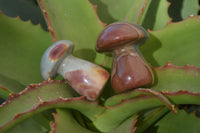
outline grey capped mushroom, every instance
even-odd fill
[[[106,70],[99,66],[90,62],[78,58],[73,56],[72,53],[74,48],[74,44],[71,41],[67,40],[62,40],[56,42],[47,49],[42,57],[41,64],[41,70],[42,76],[44,79],[53,78],[58,74],[60,74],[72,87],[77,92],[81,95],[85,96],[90,100],[94,100],[98,97],[109,77],[109,73]]]

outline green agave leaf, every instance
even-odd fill
[[[146,28],[153,30],[162,28],[163,27],[167,24],[170,19],[168,15],[168,9],[169,3],[165,0],[139,0],[141,1],[135,0],[123,0],[125,1],[117,0],[104,0],[98,1],[90,0],[93,4],[97,5],[97,12],[100,17],[100,19],[104,22],[108,24],[118,21],[126,21],[134,23],[138,23]]]
[[[145,111],[144,110],[162,106],[165,104],[156,98],[151,96],[144,96],[142,97],[127,100],[123,100],[123,102],[115,106],[111,107],[107,107],[106,111],[102,114],[98,116],[96,120],[94,121],[94,125],[100,130],[104,132],[106,132],[114,128],[118,127],[121,123],[132,115],[141,111]],[[171,93],[167,92],[163,92],[164,95],[169,98],[169,100],[176,104],[176,105],[181,104],[195,104],[200,105],[200,93],[194,93],[187,91],[180,91],[178,92]],[[153,119],[157,119],[156,117]]]
[[[104,111],[104,107],[100,106],[95,102],[91,102],[87,101],[84,97],[72,98],[69,97],[74,97],[76,94],[69,86],[60,81],[46,81],[37,85],[31,85],[23,91],[17,94],[11,94],[7,101],[0,106],[0,115],[5,117],[0,119],[0,131],[3,132],[7,130],[16,124],[40,112],[53,108],[58,108],[56,107],[65,108],[71,108],[79,111],[82,113],[91,120],[94,120],[94,116],[103,112]]]
[[[37,123],[34,119],[30,118],[31,119],[28,119],[24,121],[18,125],[16,126],[12,129],[6,132],[7,133],[46,133],[49,131]]]
[[[79,0],[77,5],[77,1],[69,0],[38,0],[40,6],[45,13],[46,17],[47,23],[52,24],[48,26],[50,30],[55,41],[56,40],[70,40],[75,43],[75,48],[74,55],[81,58],[94,62],[99,63],[99,64],[103,62],[103,58],[104,58],[103,54],[97,54],[95,51],[95,47],[96,39],[98,35],[102,30],[104,26],[103,25],[98,18],[96,14],[95,9],[91,3],[90,4],[88,0]]]
[[[200,68],[194,67],[196,66],[191,66],[187,65],[179,67],[172,64],[168,62],[164,67],[158,68],[153,68],[154,71],[156,76],[156,80],[155,84],[151,87],[153,90],[163,91],[174,92],[182,90],[187,90],[187,91],[199,93],[200,91],[200,72]]]
[[[179,110],[177,114],[169,113],[162,119],[157,123],[156,122],[155,127],[157,127],[157,133],[175,133],[179,132],[184,133],[196,133],[200,132],[200,119],[194,116],[195,115],[191,113],[189,114],[187,113],[183,110]]]
[[[138,116],[137,115],[133,115],[133,116],[124,121],[120,126],[115,129],[114,129],[108,132],[111,133],[124,133],[122,132],[127,133],[134,133],[135,132],[137,128],[136,129],[135,125],[137,121]]]
[[[158,109],[157,108],[152,110],[150,110],[143,112],[139,112],[138,114],[139,118],[138,116],[138,122],[136,124],[136,129],[137,127],[136,133],[145,133],[143,132],[159,120],[168,113],[169,113],[169,109],[165,107],[162,107]]]
[[[70,111],[69,110],[61,109],[57,109],[56,112],[58,113],[54,114],[55,123],[51,123],[52,131],[52,133],[80,133],[80,132],[83,133],[95,133],[81,126],[75,119],[72,115]]]
[[[198,15],[199,7],[198,0],[191,0],[193,1],[186,0],[182,0],[176,1],[172,0],[168,0],[171,4],[169,8],[169,14],[172,19],[172,21],[176,22],[179,21],[180,21],[187,18],[191,15]]]
[[[172,23],[168,24],[165,28],[155,31],[149,31],[150,38],[149,39],[146,43],[140,46],[139,48],[141,52],[145,58],[152,66],[156,67],[165,65],[165,63],[169,61],[176,65],[181,66],[186,65],[184,64],[194,65],[198,67],[200,66],[200,64],[198,58],[200,55],[199,51],[198,51],[200,39],[198,35],[200,30],[198,29],[200,26],[199,20],[199,16],[194,16],[178,23]],[[110,62],[112,62],[112,58],[108,57],[105,61],[105,66],[110,67]]]
[[[52,41],[50,34],[42,29],[40,26],[35,26],[29,22],[24,22],[22,21],[18,18],[10,18],[2,14],[0,14],[0,20],[1,18],[0,24],[1,28],[0,33],[0,61],[1,59],[0,66],[0,85],[8,89],[12,92],[18,92],[27,86],[28,84],[33,83],[37,83],[42,81],[42,78],[40,72],[40,61],[44,51],[46,47],[50,45]]]
[[[170,18],[168,14],[168,10],[169,4],[167,0],[149,0],[143,13],[139,22],[139,24],[143,26],[145,29],[156,30],[160,29],[167,25],[167,24],[170,20]]]
[[[164,104],[163,102],[154,96],[142,96],[144,97],[140,97],[128,100],[124,100],[119,104],[115,106],[110,107],[106,107],[106,109],[104,113],[98,116],[97,117],[95,121],[93,122],[97,129],[98,129],[103,132],[107,132],[113,129],[118,127],[120,124],[133,115],[143,110],[163,106]]]
[[[37,4],[36,0],[0,0],[0,10],[5,14],[8,16],[12,17],[16,17],[19,16],[22,20],[26,21],[29,20],[34,24],[38,24],[40,23],[43,27],[43,28],[47,29],[47,27],[44,19],[42,15],[42,13],[38,5]]]
[[[150,88],[153,90],[159,91],[157,92],[155,92],[147,91],[143,89],[137,89],[130,92],[128,92],[116,95],[109,98],[105,103],[106,106],[112,106],[118,104],[124,99],[129,99],[137,97],[141,95],[160,95],[156,94],[161,91],[176,92],[182,90],[186,90],[192,92],[200,92],[200,75],[199,77],[200,72],[200,68],[198,68],[194,66],[190,66],[188,65],[180,67],[174,65],[168,62],[164,67],[157,68],[153,68],[154,73],[155,77],[155,82]],[[162,97],[161,94],[160,97]]]
[[[141,53],[143,54],[145,58],[152,66],[156,67],[165,65],[165,63],[169,61],[173,63],[175,65],[182,66],[186,64],[193,65],[199,67],[200,65],[198,57],[200,56],[199,48],[200,44],[199,45],[200,40],[199,36],[200,28],[199,16],[195,16],[187,19],[183,21],[176,23],[171,23],[169,24],[164,28],[160,30],[154,31],[149,31],[150,35],[150,37],[146,44],[142,45],[140,48]]]
[[[50,110],[48,110],[44,112],[37,114],[32,117],[30,117],[41,126],[47,130],[50,131],[51,127],[50,129],[50,123],[49,125],[50,121],[54,120],[52,114],[53,111],[54,113],[54,109]],[[26,123],[26,120],[25,121]]]
[[[30,126],[34,129],[30,130],[33,132],[38,132],[38,133],[46,131],[45,132],[47,131],[41,126],[43,126],[47,129],[49,129],[49,123],[48,125],[46,124],[50,122],[49,121],[49,120],[45,118],[41,115],[35,115],[35,116],[27,120],[26,120],[21,124],[17,126],[11,130],[9,130],[9,133],[13,133],[11,132],[17,133],[17,132],[21,133],[25,132],[24,133],[28,132],[26,127],[29,127],[28,129],[30,129]],[[7,99],[10,94],[11,96],[11,92],[5,88],[1,87],[0,90],[0,97],[6,100]],[[37,124],[40,123],[42,125]],[[38,123],[36,123],[37,121]]]
[[[199,75],[200,69],[193,66],[189,66],[187,65],[182,67],[178,67],[171,64],[172,63],[167,63],[165,67],[159,68],[155,68],[153,69],[155,74],[156,74],[156,81],[155,85],[153,85],[151,89],[157,90],[162,92],[166,97],[168,97],[171,102],[177,104],[199,104],[199,100],[198,99],[200,98],[199,93]],[[120,110],[118,115],[115,111],[121,108],[120,105],[125,102],[123,101],[130,100],[139,99],[141,95],[157,95],[159,99],[159,96],[162,100],[164,97],[155,92],[151,93],[149,92],[151,91],[140,91],[140,89],[138,89],[133,91],[116,95],[108,99],[105,104],[107,106],[111,106],[116,105],[112,108],[116,107],[120,107],[111,113],[110,112],[108,107],[108,113],[106,112],[99,117],[101,118],[96,120],[98,124],[103,123],[105,123],[106,118],[112,119],[114,122],[114,118],[110,118],[114,114],[118,116],[118,121],[117,119],[115,125],[117,122],[121,122],[120,119],[119,121],[120,117],[124,119],[126,118],[120,115]],[[125,110],[126,109],[132,112],[137,111],[135,110],[130,110],[129,107],[123,107],[121,111],[123,115],[128,114]],[[112,126],[113,123],[109,123],[108,119],[106,125]],[[148,103],[144,105],[141,104],[139,105],[138,106],[146,106],[146,107],[150,104]],[[105,129],[104,125],[99,125],[102,126],[103,130]],[[168,100],[164,100],[163,104],[165,103],[164,102]],[[137,104],[136,105],[137,101],[134,105],[137,106]]]
[[[1,74],[0,75],[0,86],[1,84],[2,88],[6,88],[5,87],[9,89],[6,89],[10,92],[16,93],[21,91],[23,87],[24,88],[26,87],[18,81],[16,81],[16,80],[9,77],[7,77]],[[4,73],[6,74],[4,75],[8,74],[9,73],[4,72],[6,71],[0,70],[1,71]],[[8,71],[10,70],[5,70]],[[3,62],[2,63],[3,65]]]
[[[94,124],[100,131],[107,132],[113,129],[118,127],[122,122],[128,118],[129,118],[134,114],[145,110],[163,106],[164,104],[163,102],[156,97],[154,96],[141,96],[141,97],[130,99],[126,99],[121,102],[121,103],[111,107],[106,107],[106,109],[104,113],[97,116],[96,121],[95,119]],[[172,93],[165,91],[161,92],[171,101],[176,105],[181,104],[193,104],[200,105],[200,93],[195,93],[187,91],[183,91],[173,92]]]
[[[154,96],[142,96],[144,97],[140,97],[128,100],[123,100],[123,102],[115,106],[111,107],[106,107],[106,111],[102,114],[102,113],[104,109],[103,107],[96,106],[96,103],[92,103],[81,101],[84,99],[80,98],[76,99],[77,98],[71,98],[74,100],[59,98],[53,101],[45,102],[43,104],[41,103],[40,102],[38,106],[27,112],[22,111],[22,113],[15,116],[13,122],[12,120],[10,125],[11,125],[21,121],[22,120],[34,114],[45,110],[53,107],[72,108],[80,111],[92,120],[94,120],[94,124],[99,130],[107,132],[114,128],[118,127],[121,123],[132,115],[138,112],[143,110],[161,106],[165,104],[160,100]],[[171,93],[173,92],[162,91],[162,93],[170,99],[173,103],[178,104],[200,104],[199,101],[200,96],[199,93],[194,93],[186,91],[182,91]],[[94,107],[96,111],[92,110],[88,112],[88,108],[92,108],[90,107]],[[41,102],[42,97],[39,98],[39,100],[37,96],[37,102],[39,101]],[[51,92],[54,94],[55,96],[55,92]],[[4,130],[8,128],[7,126]],[[95,114],[96,118],[94,119]],[[14,100],[12,101],[16,101],[18,100]],[[45,92],[41,93],[42,94]],[[39,94],[34,94],[37,95]],[[21,101],[20,104],[22,103]],[[117,115],[118,117],[115,116]]]
[[[124,1],[118,0],[102,0],[98,1],[90,0],[94,5],[97,5],[97,12],[99,16],[102,21],[108,24],[118,21],[128,21],[136,23],[138,20],[138,19],[142,13],[142,8],[144,8],[148,1],[149,0],[139,0],[141,1],[133,0],[122,0]]]
[[[124,93],[110,97],[105,103],[105,106],[114,106],[121,103],[122,101],[123,103],[123,100],[127,99],[131,99],[138,98],[142,95],[149,96],[154,96],[161,100],[165,104],[168,106],[176,113],[176,110],[174,110],[174,105],[172,105],[168,99],[161,93],[157,91],[154,91],[150,89],[146,89],[140,88],[139,89],[135,89],[135,90],[130,92]]]
[[[6,88],[2,87],[0,87],[0,98],[7,99],[10,93]]]
[[[193,104],[200,105],[199,98],[200,100],[200,93],[195,93],[187,91],[185,91],[171,92],[171,93],[166,91],[164,92],[165,91],[161,92],[167,97],[168,97],[168,99],[177,105],[180,104]]]
[[[186,0],[183,0],[183,2],[181,14],[182,18],[185,19],[189,17],[191,15],[198,15],[199,7],[199,1],[197,0],[190,1]]]

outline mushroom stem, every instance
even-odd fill
[[[87,96],[86,97],[90,100],[95,100],[99,95],[102,89],[102,86],[104,86],[109,76],[109,73],[102,68],[98,66],[97,65],[81,59],[75,57],[71,55],[68,55],[67,58],[64,59],[60,65],[58,69],[58,74],[62,75],[67,82],[81,95]]]
[[[152,71],[147,64],[143,57],[137,52],[137,48],[134,47],[130,45],[126,45],[125,47],[116,49],[113,51],[114,55],[114,58],[112,67],[111,78],[111,82],[113,87],[116,92],[121,92],[126,90],[143,86],[152,84],[153,80]]]

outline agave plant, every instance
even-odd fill
[[[61,0],[15,1],[15,4],[8,0],[0,0],[0,7],[0,95],[2,103],[0,106],[0,132],[15,133],[44,133],[48,132],[55,133],[92,133],[96,132],[109,133],[142,133],[146,132],[151,133],[177,133],[200,132],[199,106],[200,104],[200,65],[199,60],[200,36],[200,18],[198,14],[199,9],[198,0],[166,1],[168,0],[125,0],[121,1],[111,0]],[[106,83],[102,92],[98,93],[98,98],[88,99],[84,93],[74,91],[77,84],[71,84],[75,79],[69,81],[68,77],[64,79],[60,76],[53,79],[47,76],[46,81],[41,77],[40,66],[42,56],[46,49],[51,46],[55,42],[62,40],[70,40],[75,44],[73,53],[71,55],[82,60],[95,64],[104,71],[111,73],[112,66],[117,62],[110,53],[98,53],[95,49],[95,44],[100,33],[104,30],[106,26],[115,22],[124,22],[139,25],[148,31],[149,39],[142,45],[138,46],[140,53],[139,55],[147,61],[145,63],[152,72],[154,79],[153,84],[147,86],[143,85],[127,91],[115,92],[111,84],[112,77],[107,81],[108,73],[105,79]],[[69,69],[80,67],[80,63],[75,62],[73,65],[69,65]],[[93,88],[101,86],[95,82]],[[24,8],[16,9],[17,4]],[[130,69],[132,70],[132,64],[129,64]],[[119,86],[118,81],[114,86]]]

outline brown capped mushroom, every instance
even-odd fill
[[[41,72],[44,79],[53,78],[58,74],[62,75],[64,78],[72,87],[77,92],[81,95],[85,96],[90,100],[94,100],[98,97],[109,77],[109,73],[104,69],[97,65],[92,63],[85,60],[80,59],[76,57],[72,56],[73,48],[74,50],[74,45],[71,41],[67,40],[63,40],[56,42],[47,49],[43,55],[41,62]]]
[[[144,86],[152,84],[154,80],[154,77],[152,71],[142,56],[137,48],[138,46],[146,41],[148,37],[148,33],[140,26],[135,24],[127,23],[114,23],[112,24],[107,26],[100,34],[97,40],[96,45],[96,50],[99,52],[113,52],[114,57],[112,66],[111,79],[112,86],[116,92],[120,92],[125,91],[130,89]]]

